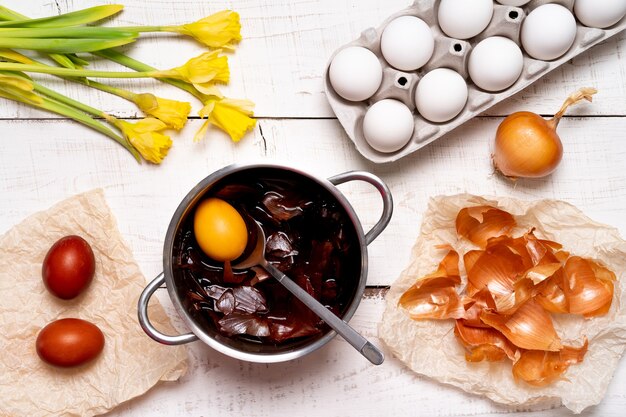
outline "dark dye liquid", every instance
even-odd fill
[[[361,272],[361,257],[358,239],[354,226],[344,209],[326,189],[306,177],[280,170],[261,169],[250,172],[239,172],[216,184],[205,198],[216,197],[225,200],[238,210],[248,225],[248,246],[241,259],[245,258],[257,242],[250,223],[255,221],[262,225],[266,236],[266,259],[337,315],[341,316],[354,297]],[[193,209],[183,221],[174,240],[173,270],[180,294],[184,306],[197,321],[204,321],[224,336],[242,338],[249,341],[277,344],[315,335],[327,329],[322,321],[261,268],[257,267],[242,271],[233,271],[222,263],[214,261],[204,254],[196,242],[193,231]]]

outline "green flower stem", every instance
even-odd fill
[[[0,20],[8,21],[17,20],[21,20],[28,19],[27,17],[11,10],[3,6],[0,6]]]
[[[48,54],[48,56],[60,65],[66,68],[70,68],[75,69],[79,67],[77,65],[69,56],[61,54],[54,54],[50,53],[52,54]]]
[[[0,62],[0,70],[9,71],[18,71],[40,73],[62,76],[75,77],[115,78],[151,78],[168,77],[167,71],[128,72],[121,72],[103,71],[76,69],[54,67],[52,66],[45,66],[33,64],[25,64]]]
[[[67,38],[13,38],[0,35],[0,47],[5,48],[34,50],[52,53],[65,54],[81,52],[89,52],[98,50],[111,48],[124,45],[135,41],[136,37],[131,37],[119,39],[103,39],[85,38],[81,39]]]
[[[100,117],[104,118],[106,114],[102,111],[88,105],[61,94],[53,90],[49,89],[38,83],[33,82],[34,90],[44,95],[57,101],[65,104],[92,115],[96,117]]]
[[[15,95],[0,91],[0,96],[9,99],[20,102],[70,118],[105,135],[119,143],[133,155],[138,162],[142,162],[140,156],[137,150],[132,147],[125,138],[120,137],[104,125],[76,109],[54,99],[42,96],[42,103],[34,103],[26,101]]]
[[[136,71],[142,72],[159,71],[156,68],[118,52],[113,49],[104,49],[106,50],[95,51],[91,54],[102,57]],[[202,102],[206,101],[206,95],[200,92],[192,85],[184,81],[170,78],[159,78],[160,81],[174,86],[193,95],[195,97]]]
[[[47,110],[56,112],[61,115],[64,115],[97,131],[104,134],[117,142],[130,152],[137,161],[141,163],[141,157],[138,151],[129,143],[127,139],[116,134],[101,123],[88,116],[77,111],[73,108],[64,104],[64,103],[44,98],[44,104],[43,108]]]
[[[91,80],[87,80],[83,78],[78,79],[72,79],[73,82],[74,80],[83,84],[97,89],[120,97],[132,102],[134,102],[139,94],[120,88],[104,84]]]
[[[26,27],[20,25],[21,21],[12,20],[8,22],[0,23],[0,32],[3,36],[18,37],[29,37],[40,38],[54,37],[77,38],[98,38],[102,37],[106,38],[131,36],[128,34],[133,34],[151,32],[168,32],[179,33],[183,30],[181,26],[145,26],[115,27],[87,26],[52,26],[48,27],[44,26]],[[15,27],[1,27],[10,25]]]
[[[97,82],[92,80],[89,80],[83,77],[74,77],[58,76],[69,81],[74,82],[106,92],[123,98],[134,103],[138,95],[130,91]],[[50,66],[34,59],[30,59],[31,63],[44,67],[48,67]],[[34,83],[40,88],[46,88],[41,85]],[[75,108],[82,103],[76,102]],[[94,114],[100,118],[103,114]],[[47,91],[54,93],[51,89]],[[89,110],[84,110],[89,113]]]
[[[96,117],[101,117],[110,122],[113,117],[102,111],[63,95],[45,87],[37,83],[33,82],[35,90],[50,98],[55,102],[61,105],[69,112],[67,115],[82,123],[89,123],[94,122],[92,127],[115,140],[127,149],[140,162],[140,156],[138,152],[125,137],[121,137],[117,135],[103,125],[92,118],[76,111],[76,109],[81,110]],[[71,111],[82,118],[79,120],[71,116]],[[47,99],[44,96],[44,101]]]

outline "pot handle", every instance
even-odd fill
[[[156,341],[166,345],[178,345],[188,343],[197,340],[197,336],[192,333],[172,336],[163,334],[154,327],[149,320],[148,315],[148,304],[151,297],[158,288],[165,283],[164,273],[162,271],[158,276],[145,287],[140,296],[138,302],[138,319],[140,325],[147,335]]]
[[[386,227],[390,221],[393,211],[393,199],[389,188],[380,178],[373,174],[365,171],[349,171],[329,178],[328,180],[334,185],[339,185],[351,181],[358,180],[366,182],[374,186],[379,192],[383,201],[383,209],[381,217],[378,221],[365,235],[365,241],[368,246]]]

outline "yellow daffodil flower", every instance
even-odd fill
[[[230,10],[224,10],[192,23],[179,26],[174,28],[176,32],[193,37],[200,42],[212,48],[222,48],[230,50],[234,49],[234,44],[241,40],[239,14]]]
[[[188,116],[191,110],[191,103],[157,97],[149,93],[142,93],[135,96],[133,100],[140,109],[146,114],[162,121],[169,127],[178,130],[182,129],[187,121]]]
[[[114,118],[110,116],[106,118],[120,129],[129,142],[137,149],[144,159],[155,164],[160,164],[168,152],[172,144],[170,137],[161,133],[160,132],[168,127],[160,120],[153,118],[146,118],[134,123]]]
[[[221,49],[216,51],[204,53],[197,57],[191,59],[182,66],[174,68],[169,70],[152,72],[152,76],[172,78],[182,80],[191,83],[199,91],[205,94],[211,94],[214,89],[214,83],[228,83],[230,74],[228,66],[228,60],[226,56],[219,56]]]
[[[218,127],[227,133],[233,141],[237,142],[250,130],[255,126],[256,120],[252,118],[254,103],[248,100],[243,100],[224,98],[211,98],[206,102],[204,107],[199,111],[199,115],[204,118],[208,118],[196,134],[193,141],[199,141],[205,136],[209,123]]]

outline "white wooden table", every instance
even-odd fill
[[[120,146],[75,123],[7,101],[0,100],[0,232],[4,232],[28,215],[76,193],[101,186],[147,279],[161,272],[162,243],[169,220],[179,202],[192,186],[216,169],[235,162],[284,161],[326,176],[349,170],[366,169],[382,177],[392,189],[396,208],[390,227],[369,247],[370,270],[368,291],[351,323],[374,341],[382,313],[384,289],[394,281],[405,266],[429,196],[466,192],[531,199],[556,198],[575,204],[595,220],[615,226],[626,236],[626,34],[619,35],[562,66],[519,94],[424,149],[391,165],[374,165],[360,156],[347,138],[328,105],[323,92],[322,76],[328,57],[339,46],[357,37],[361,30],[378,24],[388,15],[408,5],[410,0],[224,1],[125,0],[126,9],[114,22],[121,25],[185,23],[228,7],[238,11],[242,18],[244,40],[231,58],[232,84],[225,90],[231,97],[245,97],[257,102],[258,127],[237,145],[216,129],[200,144],[191,140],[201,122],[193,119],[181,133],[174,135],[174,145],[162,166],[138,165]],[[110,416],[332,416],[429,415],[503,415],[515,412],[525,416],[569,416],[564,408],[536,413],[510,409],[415,375],[390,356],[382,367],[371,366],[338,337],[322,349],[298,361],[272,365],[245,363],[223,356],[199,342],[190,345],[191,371],[177,383],[162,383],[143,396],[120,406]],[[514,185],[493,174],[489,157],[494,132],[503,115],[522,109],[551,115],[569,93],[582,86],[595,86],[600,90],[593,104],[576,106],[559,126],[565,147],[564,162],[553,176],[537,181],[519,181]],[[173,67],[203,50],[195,42],[154,35],[131,47],[132,55],[159,68]],[[3,4],[35,18],[103,3],[96,0],[7,0]],[[591,416],[623,416],[626,410],[626,361],[622,360],[603,402],[584,413]],[[111,113],[132,119],[141,116],[127,102],[93,91],[81,95],[82,88],[50,78],[58,89]],[[342,187],[367,228],[376,221],[381,206],[374,190],[364,185]],[[122,82],[118,85],[174,98],[190,100],[184,93],[154,81]],[[186,329],[172,308],[164,290],[159,295],[181,332]]]

